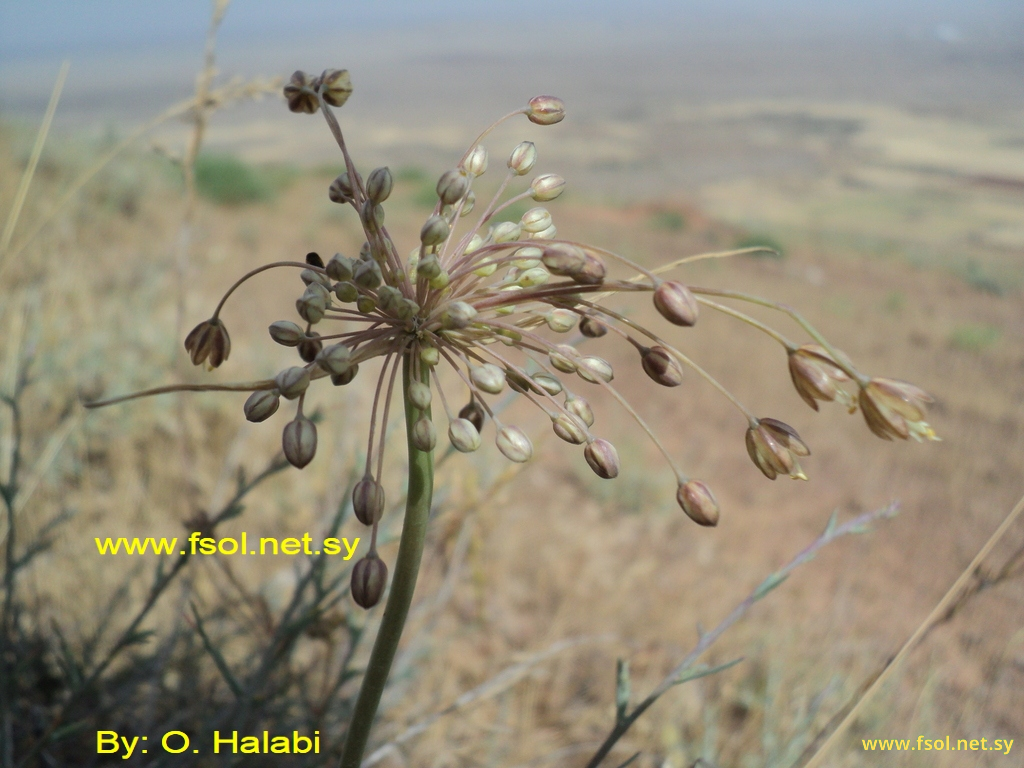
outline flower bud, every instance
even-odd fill
[[[379,204],[385,201],[391,194],[393,187],[393,180],[392,175],[388,167],[380,167],[373,170],[367,179],[366,190],[367,197],[375,204]]]
[[[369,241],[364,241],[360,248],[359,256],[359,260],[364,261],[370,261],[374,260],[373,255],[373,248]]]
[[[315,288],[322,288],[321,286],[315,285],[310,285],[306,290],[301,298],[296,301],[296,308],[300,316],[310,324],[316,324],[323,318],[326,310],[327,304],[325,293],[313,290]]]
[[[382,272],[380,267],[377,262],[372,261],[360,261],[355,265],[354,276],[354,280],[355,284],[363,288],[371,290],[378,288],[381,284],[383,280]]]
[[[545,174],[535,178],[531,184],[531,196],[534,201],[545,202],[553,200],[559,197],[564,190],[566,183],[564,178],[555,174]]]
[[[542,207],[535,207],[523,214],[521,221],[522,231],[534,234],[542,231],[552,226],[552,219],[549,211]]]
[[[411,438],[412,445],[418,450],[424,452],[428,452],[432,451],[436,445],[436,430],[431,420],[424,415],[414,423]]]
[[[431,391],[429,386],[421,382],[412,382],[409,387],[409,398],[413,405],[419,410],[424,411],[430,407],[432,399]]]
[[[436,192],[443,205],[454,205],[465,196],[469,186],[468,178],[463,173],[456,169],[445,172],[440,178],[436,188]]]
[[[452,302],[442,311],[441,318],[442,327],[447,330],[453,330],[467,327],[473,320],[478,312],[471,304],[461,301]]]
[[[335,283],[334,289],[334,293],[338,300],[344,303],[351,303],[357,301],[359,297],[359,291],[355,284],[347,281]]]
[[[450,277],[447,271],[446,272],[443,268],[440,273],[435,277],[430,279],[428,282],[430,288],[436,291],[444,290],[450,284]]]
[[[339,375],[345,373],[352,367],[351,356],[351,351],[344,343],[337,343],[322,349],[316,361],[320,368],[333,375]]]
[[[641,351],[642,366],[644,371],[655,382],[666,387],[674,387],[680,385],[683,379],[683,372],[678,363],[664,347],[656,345]]]
[[[430,253],[423,256],[417,267],[417,275],[429,281],[441,274],[442,268],[436,254]]]
[[[353,510],[358,520],[365,525],[369,526],[379,521],[383,514],[385,503],[385,496],[383,487],[367,473],[354,487],[352,498]]]
[[[565,401],[564,406],[568,411],[576,416],[589,427],[594,425],[595,419],[592,408],[587,400],[580,396],[569,394]]]
[[[849,407],[855,407],[851,397],[839,384],[849,380],[849,376],[840,368],[825,349],[815,344],[806,344],[788,353],[789,369],[793,383],[800,397],[815,410],[818,410],[817,400],[830,401],[839,400]]]
[[[355,190],[348,172],[346,171],[338,175],[329,187],[329,197],[332,202],[339,203],[350,203],[354,201],[355,197]],[[363,181],[361,176],[357,171],[356,175],[357,183],[355,187],[361,186]]]
[[[475,177],[481,176],[486,170],[488,166],[488,154],[485,148],[480,145],[476,145],[471,151],[464,162],[463,167],[467,173]]]
[[[283,430],[282,443],[283,451],[287,460],[294,466],[300,469],[309,464],[315,456],[317,444],[317,431],[314,423],[306,417],[300,415],[286,425]]]
[[[309,363],[314,361],[322,349],[323,345],[319,333],[312,332],[298,344],[298,349],[300,357],[303,361]]]
[[[291,400],[296,398],[306,391],[310,383],[310,374],[308,369],[296,366],[285,369],[277,374],[275,381],[279,392],[287,399]]]
[[[618,476],[620,467],[617,451],[611,443],[606,440],[598,438],[592,441],[586,446],[584,454],[587,462],[596,475],[604,479],[612,479]]]
[[[199,365],[205,362],[209,370],[219,367],[228,357],[231,349],[230,337],[223,323],[217,318],[212,318],[197,325],[187,336],[184,343],[185,348],[189,353],[192,364]]]
[[[356,303],[357,311],[363,314],[369,314],[375,311],[377,307],[377,302],[372,296],[360,295]]]
[[[797,457],[809,455],[810,451],[793,428],[778,420],[766,418],[758,420],[756,426],[748,428],[745,439],[748,453],[754,463],[767,478],[774,480],[780,474],[786,474],[795,479],[808,479],[801,468]]]
[[[530,172],[535,164],[537,157],[537,151],[534,143],[529,141],[524,141],[515,147],[510,156],[508,162],[508,166],[516,175],[521,176]]]
[[[398,288],[387,285],[382,285],[377,290],[377,300],[380,310],[394,314],[398,304],[404,296],[402,292]]]
[[[494,364],[486,363],[479,366],[473,367],[470,372],[470,378],[474,385],[481,390],[490,394],[499,394],[502,390],[506,382],[506,376],[504,371]]]
[[[902,439],[910,437],[917,441],[924,439],[936,441],[940,439],[924,418],[927,404],[933,402],[933,398],[923,390],[909,383],[885,378],[874,378],[860,388],[859,401],[868,427],[876,435],[889,441],[895,437]]]
[[[599,357],[593,356],[587,356],[581,358],[578,363],[577,372],[580,377],[591,383],[598,383],[599,380],[606,382],[611,382],[615,376],[611,364]]]
[[[327,276],[317,271],[309,269],[305,269],[300,272],[300,277],[303,282],[307,286],[315,282],[323,286],[328,289],[330,288],[330,281]]]
[[[331,106],[339,107],[343,106],[353,91],[350,75],[347,70],[327,69],[321,75],[319,79],[322,84],[321,95],[324,101]]]
[[[593,317],[588,315],[580,319],[579,324],[579,329],[581,334],[589,338],[599,338],[607,334],[608,330],[605,325]]]
[[[540,394],[541,390],[537,384],[530,378],[514,370],[509,369],[505,374],[510,388],[517,393],[522,394],[529,392]]]
[[[524,463],[532,457],[533,449],[532,443],[524,432],[515,426],[503,426],[498,432],[496,443],[499,450],[509,460],[519,463]]]
[[[333,385],[338,386],[346,385],[354,379],[358,372],[359,368],[358,364],[351,364],[349,368],[344,372],[339,374],[332,374],[330,377]]]
[[[700,481],[690,480],[680,485],[677,492],[677,502],[690,519],[702,526],[712,527],[717,525],[719,518],[719,505],[707,485]]]
[[[383,207],[379,204],[375,204],[372,199],[368,198],[363,203],[360,212],[361,220],[367,230],[378,230],[383,226],[385,215]]]
[[[469,190],[465,197],[461,207],[460,216],[466,216],[470,214],[475,207],[476,197],[475,191]]]
[[[458,418],[451,421],[448,433],[451,444],[459,451],[465,453],[473,452],[479,448],[481,444],[481,439],[480,432],[472,422],[465,418]]]
[[[545,320],[549,328],[553,331],[559,333],[564,333],[570,331],[575,327],[578,316],[576,313],[566,309],[556,308],[545,315]]]
[[[698,303],[689,289],[679,281],[663,281],[656,287],[653,298],[654,304],[661,315],[670,322],[676,325],[690,327],[696,323],[699,311]]]
[[[553,432],[561,439],[569,443],[577,445],[582,444],[587,440],[587,429],[580,418],[572,414],[567,414],[563,413],[556,416],[552,419]]]
[[[559,394],[563,391],[563,387],[560,381],[554,376],[545,372],[536,372],[531,377],[537,387],[539,388],[548,394],[553,396]]]
[[[247,399],[243,407],[245,416],[248,421],[256,423],[265,421],[278,410],[280,403],[280,396],[278,392],[271,390],[260,390],[252,393]]]
[[[434,214],[428,218],[421,229],[420,236],[421,243],[428,247],[439,245],[447,239],[450,233],[450,227],[447,221],[442,216]]]
[[[271,337],[275,342],[284,346],[295,347],[304,340],[305,335],[301,327],[294,323],[289,321],[279,321],[272,323],[269,327],[269,332]]]
[[[357,562],[352,570],[350,587],[352,598],[356,604],[365,609],[373,608],[381,599],[387,584],[388,572],[386,564],[375,553],[371,553]]]
[[[606,268],[602,260],[598,257],[592,254],[587,253],[585,256],[583,267],[571,275],[572,280],[580,284],[587,285],[598,285],[604,282],[606,274]]]
[[[548,282],[550,278],[550,273],[542,267],[533,267],[522,272],[517,279],[517,284],[523,288],[529,288],[544,284]]]
[[[521,270],[525,270],[540,266],[542,262],[541,258],[544,252],[542,249],[534,246],[523,246],[514,252],[515,257],[511,262],[513,266]],[[521,232],[521,227],[516,223],[518,233],[516,239],[519,239]],[[555,247],[554,245],[549,247]]]
[[[420,347],[420,359],[423,364],[429,367],[434,367],[438,365],[440,361],[440,352],[435,346],[425,346]]]
[[[319,99],[314,89],[314,77],[302,71],[297,71],[292,74],[290,81],[284,87],[283,91],[290,111],[297,113],[304,113],[313,114],[319,110]]]
[[[512,242],[518,240],[521,234],[521,226],[516,222],[504,221],[495,225],[491,233],[491,237],[494,243],[499,243]]]
[[[483,425],[487,414],[474,397],[459,411],[458,418],[467,420],[474,426],[478,433],[482,431]]]
[[[549,361],[555,369],[564,373],[575,373],[577,370],[577,365],[575,361],[577,354],[575,349],[569,345],[556,345],[549,353]]]
[[[559,122],[565,118],[565,108],[564,103],[561,99],[551,96],[538,96],[530,99],[527,117],[531,122],[541,125],[551,125]]]
[[[542,261],[545,267],[555,275],[564,276],[571,276],[586,267],[586,254],[579,248],[569,244],[559,243],[544,247],[542,253]]]

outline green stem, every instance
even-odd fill
[[[428,514],[430,509],[433,484],[433,453],[420,451],[412,444],[412,429],[421,413],[409,400],[408,393],[413,374],[414,352],[406,351],[403,361],[403,381],[409,457],[409,474],[406,511],[397,560],[389,596],[348,730],[340,764],[341,768],[359,768],[377,710],[401,637],[413,596],[424,546]],[[418,378],[429,387],[429,369],[422,365]],[[423,414],[430,418],[429,408]]]

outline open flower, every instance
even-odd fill
[[[886,440],[912,438],[916,441],[930,440],[935,441],[939,440],[933,429],[924,419],[926,404],[933,402],[933,398],[921,389],[909,383],[885,378],[873,378],[860,389],[859,401],[866,423],[873,433]]]

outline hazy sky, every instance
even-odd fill
[[[558,28],[569,35],[579,19],[621,27],[665,27],[680,35],[746,35],[763,33],[804,35],[867,32],[899,35],[1011,40],[1024,36],[1024,3],[1019,0],[862,0],[855,2],[832,0],[719,0],[713,3],[682,0],[518,0],[514,5],[476,0],[358,0],[234,0],[222,30],[222,41],[229,45],[300,36],[306,31],[319,36],[330,30],[371,30],[375,28],[422,27],[435,31],[454,21],[476,24],[503,39],[515,34],[527,36],[534,27]],[[0,0],[0,61],[76,54],[133,50],[142,47],[195,42],[204,32],[210,0]]]

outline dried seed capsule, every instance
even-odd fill
[[[245,416],[248,421],[256,423],[264,421],[274,414],[278,410],[280,403],[280,394],[273,390],[260,390],[252,393],[247,399],[243,407]]]
[[[702,526],[712,527],[717,525],[719,518],[719,506],[710,489],[702,481],[690,480],[679,486],[677,493],[677,502],[690,519]]]
[[[549,211],[542,207],[535,207],[523,214],[521,221],[522,231],[534,234],[542,231],[552,226],[552,218]]]
[[[350,75],[347,70],[327,69],[321,75],[319,79],[322,84],[321,94],[324,101],[331,106],[342,107],[353,91]]]
[[[563,413],[556,416],[552,419],[552,425],[554,433],[561,439],[572,444],[583,444],[587,438],[587,429],[580,418],[573,414],[567,414]]]
[[[380,167],[373,170],[367,179],[366,190],[367,197],[375,204],[379,204],[385,201],[391,194],[393,187],[393,179],[388,167]]]
[[[553,396],[561,393],[563,389],[561,382],[554,376],[545,372],[537,372],[531,377],[538,386],[546,392]]]
[[[305,363],[313,362],[322,349],[323,345],[319,338],[320,334],[312,332],[298,344],[298,349],[300,357]]]
[[[549,125],[557,123],[565,118],[565,108],[564,103],[561,99],[551,96],[537,96],[530,100],[527,116],[531,122],[541,125]]]
[[[269,327],[269,332],[271,337],[275,342],[284,346],[295,347],[305,339],[305,334],[300,326],[290,321],[278,321],[273,323]]]
[[[581,419],[588,427],[593,426],[595,419],[592,407],[583,397],[576,395],[568,394],[563,406],[570,412]]]
[[[553,200],[560,196],[564,190],[566,183],[564,178],[555,174],[546,174],[536,177],[531,184],[531,196],[534,201],[545,202]]]
[[[641,350],[642,368],[651,379],[662,386],[673,387],[680,385],[683,379],[683,372],[678,363],[664,347],[658,345]]]
[[[388,572],[386,564],[373,552],[357,562],[352,571],[350,588],[353,600],[356,604],[365,609],[373,608],[381,599],[387,584]]]
[[[465,453],[472,452],[478,449],[481,444],[481,439],[480,432],[472,422],[465,418],[458,418],[451,421],[448,432],[449,438],[453,446],[459,451]]]
[[[577,372],[580,377],[591,383],[598,383],[598,381],[611,382],[615,376],[611,364],[599,357],[593,356],[587,356],[581,358],[578,363]]]
[[[317,445],[317,431],[314,423],[306,417],[299,415],[285,426],[282,437],[282,446],[286,459],[294,466],[300,469],[309,464],[315,456]]]
[[[372,525],[380,520],[383,514],[385,503],[385,495],[383,487],[367,473],[353,488],[352,502],[354,514],[361,523],[368,526]]]
[[[431,420],[424,416],[419,419],[414,423],[411,435],[412,445],[418,450],[424,452],[429,452],[433,450],[436,445],[436,430]]]
[[[197,325],[186,337],[184,345],[189,354],[193,365],[199,365],[205,362],[210,370],[218,367],[228,358],[231,347],[230,338],[224,324],[217,318],[212,318]]]
[[[287,101],[289,110],[296,113],[304,113],[313,114],[319,110],[319,99],[314,88],[314,77],[302,71],[297,71],[292,74],[290,81],[283,87],[284,95]]]
[[[519,463],[524,463],[532,457],[533,449],[532,443],[524,432],[515,426],[504,426],[499,429],[496,441],[499,451],[509,460]]]
[[[606,275],[606,268],[602,260],[592,254],[585,254],[584,264],[582,268],[572,273],[571,277],[573,281],[585,285],[597,285],[603,283]]]
[[[910,437],[917,441],[924,439],[936,441],[940,439],[924,418],[927,404],[933,402],[933,398],[923,390],[909,383],[885,378],[873,378],[860,389],[859,400],[868,428],[876,435],[889,441],[895,437],[902,439]]]
[[[485,392],[492,394],[499,394],[502,390],[506,382],[506,376],[504,371],[494,364],[486,363],[482,365],[473,367],[470,372],[470,379],[476,387]]]
[[[324,370],[333,375],[339,375],[345,373],[352,367],[351,356],[351,351],[344,343],[337,343],[324,348],[317,358],[317,364]]]
[[[604,324],[590,316],[586,316],[580,319],[579,325],[579,329],[582,335],[591,338],[599,338],[607,334],[608,330]]]
[[[478,312],[471,304],[461,301],[456,301],[448,304],[441,314],[441,319],[442,327],[447,330],[454,330],[467,327],[473,320]]]
[[[488,154],[485,148],[480,145],[476,145],[468,155],[464,162],[463,167],[468,174],[477,177],[481,176],[486,170],[488,166]]]
[[[690,327],[696,323],[699,312],[699,306],[691,291],[684,285],[677,281],[664,281],[656,287],[653,298],[654,304],[661,315],[670,322],[676,325]]]
[[[609,441],[598,438],[589,443],[586,447],[584,454],[587,462],[596,475],[604,479],[612,479],[618,476],[620,467],[617,451]]]
[[[359,368],[358,364],[352,364],[344,373],[331,375],[332,384],[336,386],[342,386],[348,384],[354,379],[358,372]]]
[[[290,400],[298,397],[305,392],[310,383],[310,374],[307,368],[297,367],[290,367],[278,373],[275,380],[278,390],[285,398]]]
[[[465,196],[469,186],[469,182],[467,176],[457,169],[446,171],[440,178],[436,188],[436,192],[443,205],[454,205]]]
[[[483,425],[487,414],[474,397],[460,410],[458,415],[460,419],[468,420],[476,429],[478,433],[482,431]]]

